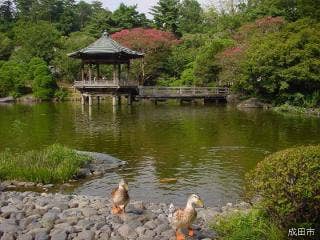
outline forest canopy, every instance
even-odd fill
[[[233,91],[248,96],[255,96],[277,104],[289,103],[295,105],[310,107],[318,106],[320,102],[320,58],[320,12],[316,1],[306,0],[289,1],[285,0],[273,0],[221,1],[220,5],[201,6],[197,0],[160,0],[150,10],[152,18],[148,19],[145,14],[138,11],[136,5],[130,6],[122,3],[115,11],[111,11],[99,1],[92,2],[69,0],[5,0],[0,2],[0,97],[11,96],[17,97],[31,92],[39,99],[49,99],[54,97],[60,83],[71,83],[79,77],[80,61],[68,58],[67,54],[85,46],[97,39],[106,29],[114,39],[126,46],[145,53],[145,70],[143,75],[138,63],[134,63],[131,75],[147,85],[180,86],[230,86]]]

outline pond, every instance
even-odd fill
[[[284,148],[306,144],[315,144],[320,142],[320,119],[295,116],[285,116],[268,111],[260,110],[241,111],[229,106],[221,105],[193,105],[165,104],[155,105],[146,103],[129,106],[124,105],[116,109],[108,102],[93,106],[90,110],[78,103],[46,103],[34,105],[0,105],[0,150],[7,148],[21,150],[38,149],[53,143],[60,143],[72,148],[82,150],[107,153],[128,162],[126,166],[114,172],[108,173],[101,178],[85,182],[73,190],[77,193],[92,195],[109,196],[111,190],[117,183],[122,176],[129,181],[130,192],[133,199],[160,202],[183,204],[190,193],[199,193],[209,206],[220,206],[228,202],[235,202],[242,199],[245,173],[254,168],[258,162],[268,154]],[[160,181],[166,178],[177,178],[176,182],[168,183]]]

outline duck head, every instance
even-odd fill
[[[125,189],[127,192],[129,190],[127,181],[123,179],[121,179],[119,183],[119,188]]]
[[[199,207],[204,208],[204,203],[202,199],[197,195],[196,194],[192,194],[189,198],[187,203],[187,207],[193,207],[191,208]]]

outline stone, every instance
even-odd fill
[[[67,231],[64,229],[55,229],[51,231],[50,234],[51,240],[66,240],[67,238]]]
[[[265,104],[260,101],[259,99],[255,98],[251,98],[246,100],[245,100],[238,104],[237,107],[241,109],[244,108],[263,108]]]
[[[82,209],[82,213],[85,217],[89,217],[93,216],[97,214],[97,211],[94,209],[90,207],[86,207]]]
[[[156,228],[157,226],[155,222],[151,220],[147,222],[146,222],[144,226],[149,229],[151,229],[151,230]]]
[[[16,224],[13,224],[4,222],[0,224],[0,232],[7,233],[9,232],[14,233],[18,232],[19,228]]]
[[[138,234],[127,224],[125,224],[121,226],[118,230],[118,232],[122,237],[127,238],[134,238],[138,237]]]
[[[6,232],[6,234],[5,232],[1,238],[1,240],[15,240],[16,238],[15,239],[15,234],[14,233],[10,233]]]
[[[78,234],[76,239],[79,240],[93,240],[95,236],[95,233],[93,231],[87,230],[85,230],[79,233]]]

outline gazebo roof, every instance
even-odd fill
[[[89,62],[104,62],[108,63],[119,62],[125,62],[131,59],[143,58],[145,54],[135,51],[134,51],[121,45],[115,41],[109,36],[107,32],[104,32],[101,38],[100,38],[93,43],[86,47],[82,49],[72,53],[68,54],[69,57],[85,60]]]

